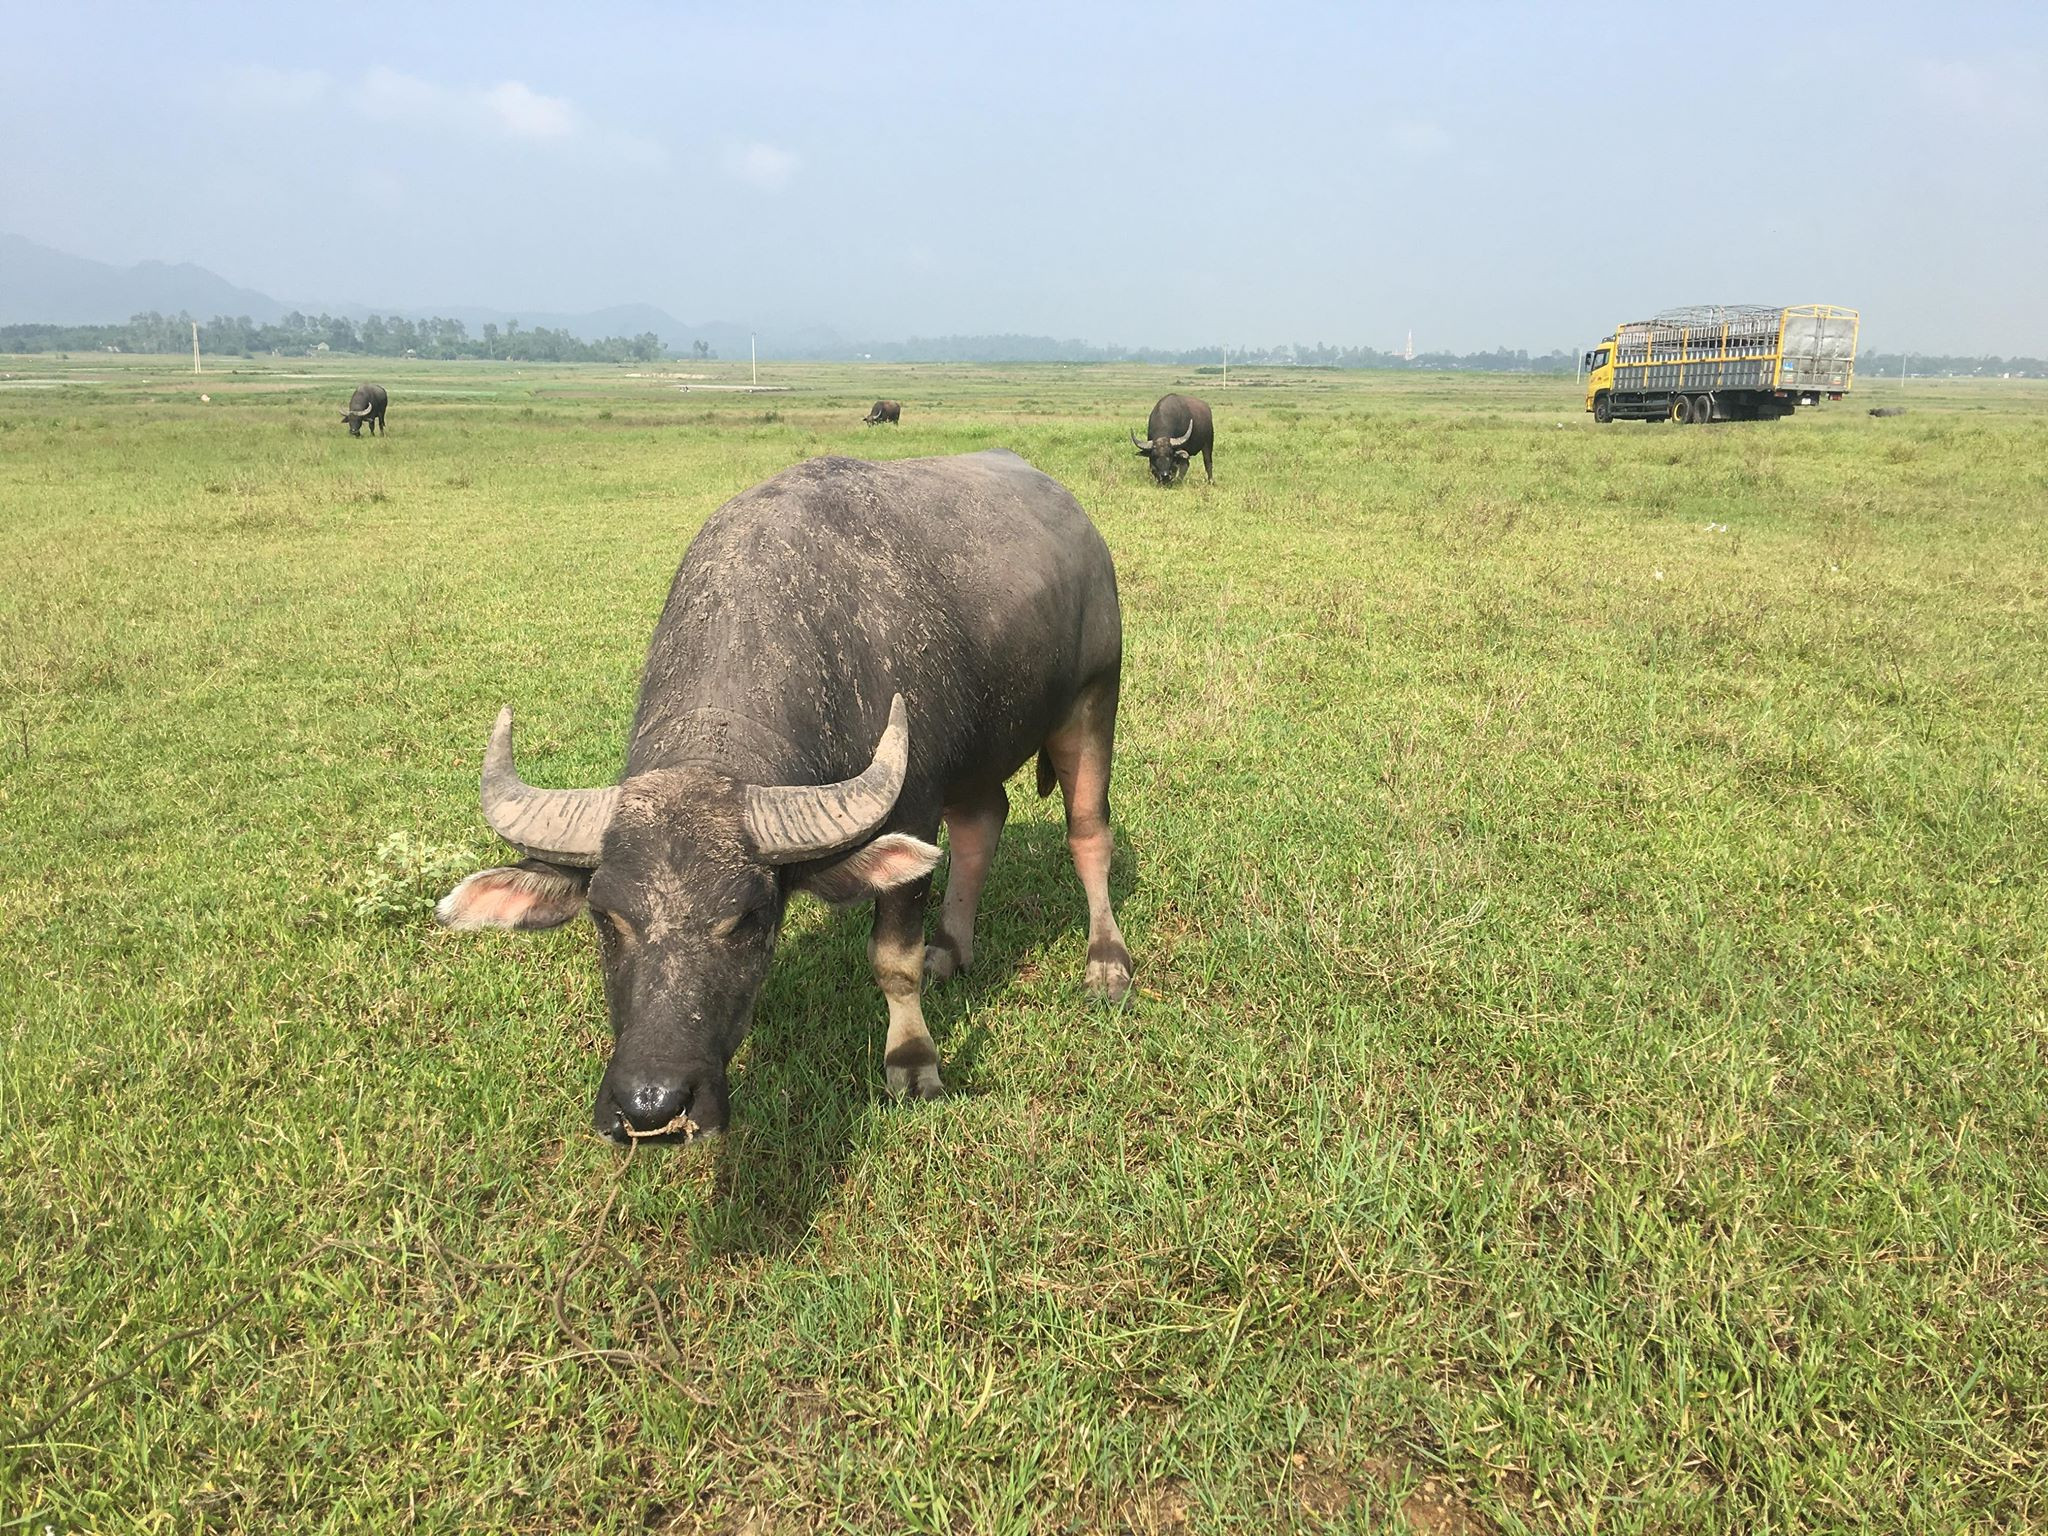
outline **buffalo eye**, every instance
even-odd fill
[[[714,923],[711,929],[712,937],[720,940],[749,936],[757,929],[765,925],[768,916],[766,907],[755,906],[725,917]]]
[[[607,940],[622,946],[637,942],[638,933],[631,923],[617,912],[592,906],[589,910],[593,921]]]

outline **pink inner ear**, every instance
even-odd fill
[[[437,905],[436,914],[442,925],[459,930],[490,928],[533,930],[551,928],[569,920],[583,909],[583,882],[565,875],[512,867],[483,870],[465,879]]]
[[[905,835],[893,834],[883,837],[852,856],[851,863],[868,885],[876,889],[889,889],[922,877],[930,872],[937,862],[937,849]]]
[[[905,884],[930,873],[941,857],[940,849],[906,834],[890,833],[806,878],[801,888],[833,905],[847,905],[871,898],[879,892]]]
[[[499,886],[482,889],[467,906],[467,913],[472,920],[494,926],[513,926],[535,906],[537,899],[533,893]]]

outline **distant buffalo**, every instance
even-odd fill
[[[1154,479],[1161,485],[1172,485],[1186,473],[1193,453],[1200,452],[1208,480],[1213,483],[1214,428],[1211,410],[1205,402],[1175,393],[1161,397],[1148,416],[1147,441],[1141,443],[1133,432],[1130,439],[1138,454],[1148,458]]]
[[[1873,417],[1884,418],[1900,416],[1906,413],[1906,408],[1894,406],[1894,407],[1871,408],[1868,414]]]
[[[342,419],[347,424],[351,437],[360,436],[365,421],[370,424],[373,436],[382,433],[388,400],[387,392],[383,387],[373,384],[361,384],[354,390]]]
[[[880,423],[896,424],[900,425],[901,403],[893,400],[877,400],[868,414],[863,420],[865,424],[872,425]]]

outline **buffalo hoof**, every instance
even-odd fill
[[[938,1070],[936,1053],[928,1037],[921,1033],[917,1036],[900,1042],[885,1055],[886,1080],[889,1092],[898,1100],[909,1098],[932,1100],[944,1097],[945,1089]]]
[[[1132,968],[1128,951],[1120,944],[1091,945],[1085,973],[1085,984],[1091,996],[1108,1003],[1121,1004],[1128,995],[1132,982]]]
[[[924,979],[927,984],[944,983],[959,974],[963,968],[956,952],[949,943],[937,942],[926,946],[924,953]]]
[[[885,1067],[889,1093],[897,1100],[914,1099],[924,1101],[933,1101],[945,1097],[946,1091],[935,1062],[917,1065]]]

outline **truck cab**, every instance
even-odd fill
[[[1585,353],[1583,363],[1586,380],[1585,410],[1595,414],[1597,420],[1604,422],[1611,419],[1611,410],[1602,410],[1614,390],[1615,376],[1614,356],[1615,352],[1614,338],[1611,334],[1595,348]]]

